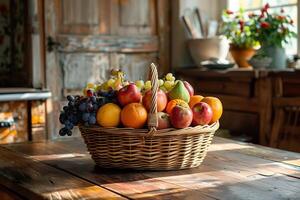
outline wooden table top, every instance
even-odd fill
[[[0,147],[0,192],[0,196],[5,194],[1,191],[8,191],[16,198],[37,199],[41,198],[52,199],[166,199],[170,200],[179,199],[255,199],[273,200],[278,199],[300,199],[300,154],[278,150],[250,144],[242,143],[226,139],[215,137],[206,158],[201,166],[197,168],[186,170],[157,172],[105,169],[98,168],[94,164],[87,151],[83,142],[80,138],[61,141],[51,141],[5,145]]]

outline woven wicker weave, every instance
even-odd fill
[[[219,126],[218,122],[211,125],[191,127],[180,129],[170,129],[156,130],[157,122],[156,95],[158,87],[158,77],[155,65],[151,63],[150,74],[152,85],[152,97],[151,108],[148,117],[148,126],[149,130],[145,129],[117,128],[105,128],[98,126],[89,127],[79,126],[82,135],[89,151],[93,159],[98,166],[108,168],[122,168],[156,170],[169,170],[190,168],[199,166],[206,155],[209,146],[215,132]]]

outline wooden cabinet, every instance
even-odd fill
[[[0,144],[9,143],[31,141],[36,141],[43,140],[47,139],[47,122],[46,118],[47,114],[46,105],[46,99],[50,97],[52,94],[46,91],[37,93],[34,89],[30,89],[31,91],[24,91],[24,89],[20,89],[17,93],[8,93],[7,90],[17,90],[11,88],[6,90],[2,89],[0,91]]]
[[[195,88],[196,93],[205,96],[216,96],[223,102],[224,112],[221,121],[221,128],[230,130],[230,132],[234,134],[236,133],[245,135],[252,139],[253,142],[263,144],[267,144],[268,136],[270,132],[271,120],[271,103],[272,93],[271,82],[266,73],[252,70],[240,70],[216,71],[202,70],[198,68],[182,68],[177,71],[177,74],[182,78],[189,81]]]

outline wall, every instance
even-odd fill
[[[187,10],[192,9],[198,8],[201,14],[203,13],[208,19],[212,19],[219,20],[221,11],[226,7],[226,0],[172,0],[172,31],[171,56],[172,60],[171,61],[173,69],[180,67],[185,67],[194,65],[194,64],[189,54],[186,42],[188,38],[182,22],[182,17]]]

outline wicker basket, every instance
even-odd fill
[[[82,135],[92,158],[98,166],[106,168],[124,168],[148,170],[171,170],[191,168],[199,166],[206,155],[209,146],[215,132],[219,126],[218,122],[211,125],[191,127],[180,129],[170,129],[156,130],[157,122],[156,94],[158,89],[158,77],[155,65],[151,63],[150,73],[152,84],[152,97],[151,108],[148,117],[148,129],[116,128],[105,128],[98,126],[89,127],[79,126]]]

